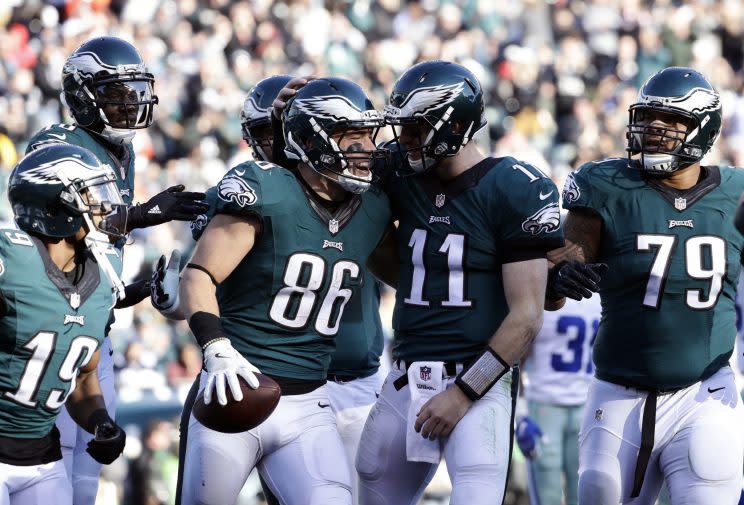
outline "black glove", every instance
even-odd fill
[[[199,192],[184,192],[184,185],[177,185],[169,188],[153,197],[145,203],[134,205],[128,208],[126,227],[127,231],[137,228],[144,228],[175,220],[190,221],[209,210],[209,205],[202,202],[206,197],[205,193]]]
[[[137,304],[146,298],[150,296],[151,289],[150,285],[151,281],[150,279],[143,279],[125,286],[125,298],[118,300],[114,308],[118,309],[130,307]]]
[[[100,409],[92,414],[90,423],[95,434],[95,438],[88,443],[86,451],[98,462],[104,464],[110,464],[120,456],[124,449],[126,438],[125,432],[112,420],[104,409]]]
[[[598,292],[599,288],[598,284],[601,280],[601,276],[607,272],[608,268],[607,264],[603,263],[591,263],[587,264],[577,261],[564,261],[559,263],[549,272],[546,296],[547,300],[557,300],[566,297],[579,301],[585,298],[590,298],[594,292]]]

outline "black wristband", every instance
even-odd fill
[[[194,335],[197,342],[202,349],[211,341],[220,338],[224,338],[226,334],[222,326],[219,316],[204,311],[200,311],[195,313],[190,317],[188,322],[191,330]]]
[[[87,423],[88,427],[87,431],[91,433],[95,433],[95,428],[99,425],[106,422],[114,423],[107,411],[103,407],[94,411],[89,417]]]
[[[473,402],[483,397],[493,386],[498,380],[510,370],[510,366],[489,346],[468,368],[463,370],[456,378],[455,383]]]
[[[116,309],[127,308],[137,304],[146,298],[150,296],[150,279],[143,279],[125,286],[125,298],[118,300],[115,306]]]

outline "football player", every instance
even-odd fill
[[[720,96],[704,76],[691,68],[671,67],[654,74],[641,88],[636,103],[629,108],[628,156],[585,164],[568,178],[562,197],[569,213],[565,224],[567,247],[550,256],[558,263],[550,277],[549,298],[560,304],[562,295],[585,296],[600,286],[603,314],[594,348],[595,377],[591,383],[580,434],[579,504],[653,504],[665,479],[674,504],[737,504],[740,496],[744,450],[744,412],[728,362],[734,346],[736,313],[734,305],[744,239],[731,219],[744,186],[744,173],[737,168],[700,165],[721,131],[722,114]],[[592,271],[600,260],[610,267],[601,279]]]
[[[563,244],[556,185],[538,169],[514,158],[486,158],[471,139],[485,126],[483,94],[477,78],[463,66],[443,61],[426,61],[407,70],[396,83],[385,111],[385,121],[395,126],[397,147],[408,162],[397,168],[386,185],[395,219],[400,220],[396,233],[400,270],[394,318],[393,368],[364,427],[355,464],[360,478],[360,503],[364,505],[404,505],[417,503],[444,455],[453,489],[450,503],[471,505],[502,503],[511,451],[513,400],[517,381],[512,381],[511,366],[518,362],[541,326],[547,267],[546,252]]]
[[[109,312],[116,298],[105,266],[119,258],[98,248],[100,244],[84,240],[87,234],[96,232],[102,220],[121,202],[114,172],[86,149],[69,145],[54,145],[32,152],[22,159],[10,175],[8,197],[19,229],[0,231],[0,360],[4,364],[0,368],[0,503],[11,505],[73,504],[73,491],[62,460],[59,432],[54,422],[64,402],[71,417],[92,436],[84,450],[98,463],[110,464],[124,449],[125,435],[107,413],[96,371]]]
[[[252,149],[255,162],[273,162],[274,133],[271,120],[271,104],[278,93],[292,78],[287,75],[275,75],[261,80],[251,89],[244,102],[240,115],[242,137]],[[152,284],[153,289],[152,298],[154,306],[165,316],[172,319],[184,319],[180,310],[178,293],[180,269],[180,253],[174,252],[167,264],[165,256],[161,256],[157,269],[162,272],[163,283]],[[182,492],[184,462],[188,432],[188,425],[192,408],[199,390],[199,377],[197,377],[185,400],[180,422],[179,468],[177,482],[175,504],[180,505]],[[210,208],[191,222],[192,238],[197,242],[207,225],[213,216],[217,199],[217,186],[206,190],[205,202]],[[268,497],[271,491],[264,484],[264,492]]]
[[[64,143],[87,148],[102,162],[113,165],[120,196],[126,205],[117,207],[115,212],[107,216],[101,228],[104,233],[119,237],[136,228],[148,227],[174,220],[191,220],[208,208],[201,201],[205,194],[185,192],[183,186],[174,186],[156,195],[144,203],[132,205],[134,185],[134,152],[131,141],[137,130],[151,126],[157,98],[153,92],[154,77],[148,71],[140,55],[129,42],[109,36],[89,40],[76,49],[66,60],[62,74],[63,89],[61,96],[75,122],[71,124],[54,124],[40,131],[30,140],[27,152],[52,144]],[[92,505],[95,500],[101,466],[85,452],[85,445],[90,438],[88,433],[77,426],[63,410],[58,419],[65,462],[73,483],[76,505]],[[110,416],[115,417],[116,404],[111,341],[106,337],[98,369],[99,378]],[[127,286],[126,297],[117,304],[117,309],[133,305],[150,295],[149,279]],[[116,244],[120,254],[125,241],[120,237]]]
[[[519,420],[516,430],[516,439],[521,451],[527,459],[530,486],[529,491],[533,505],[544,505],[555,504],[577,505],[578,475],[578,434],[589,383],[593,373],[591,353],[601,314],[599,295],[595,295],[583,303],[570,299],[561,310],[544,313],[543,326],[524,361],[523,369],[527,377],[524,389],[528,415]]]
[[[282,115],[286,154],[299,162],[293,172],[268,162],[247,162],[231,169],[218,185],[216,212],[197,245],[192,261],[184,271],[180,292],[181,308],[204,352],[205,368],[200,379],[206,403],[242,400],[237,375],[256,388],[258,369],[281,384],[283,395],[274,413],[258,428],[239,434],[218,433],[203,426],[192,416],[189,426],[184,475],[183,503],[233,504],[246,478],[255,465],[281,504],[351,504],[350,477],[347,466],[337,464],[346,458],[325,387],[333,345],[347,321],[359,321],[366,310],[360,306],[360,290],[374,280],[365,276],[365,266],[383,238],[389,223],[390,213],[387,197],[372,183],[371,165],[381,153],[373,144],[374,135],[383,122],[360,86],[339,77],[312,80],[290,100]],[[307,454],[323,455],[308,459]]]

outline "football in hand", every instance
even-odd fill
[[[199,392],[192,410],[195,417],[202,425],[213,430],[225,433],[238,433],[247,431],[259,425],[269,417],[278,404],[281,394],[281,388],[274,380],[264,374],[256,373],[259,383],[258,389],[252,389],[240,376],[238,378],[243,395],[242,401],[235,401],[227,387],[228,404],[221,406],[213,392],[211,401],[208,405],[204,403],[203,390]]]

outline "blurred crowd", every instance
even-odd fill
[[[724,125],[722,136],[706,162],[744,166],[744,4],[737,0],[508,0],[248,0],[4,0],[0,6],[0,179],[3,193],[8,175],[33,133],[48,125],[68,119],[58,99],[63,61],[82,41],[97,35],[115,35],[134,42],[156,79],[155,90],[160,100],[154,126],[138,132],[133,143],[137,152],[135,200],[142,201],[169,186],[182,183],[196,191],[213,185],[231,165],[251,155],[241,137],[238,115],[247,91],[261,78],[278,73],[336,75],[351,78],[367,89],[380,109],[397,76],[417,61],[439,58],[461,62],[478,76],[486,93],[489,130],[481,141],[493,153],[521,158],[549,171],[559,185],[570,170],[588,160],[624,155],[627,111],[639,85],[656,70],[669,65],[691,66],[703,72],[723,94]],[[187,325],[166,323],[146,302],[135,308],[119,311],[113,336],[118,358],[121,403],[173,404],[174,412],[201,365],[199,351],[190,341]],[[173,424],[154,421],[139,427],[138,446],[131,449],[132,468],[110,479],[145,479],[153,467],[162,474],[156,484],[147,486],[147,496],[136,496],[137,483],[128,482],[128,503],[171,503],[176,438]],[[126,253],[125,281],[148,274],[159,255],[177,247],[187,256],[192,246],[188,224],[169,224],[135,232]],[[0,220],[9,221],[7,199],[1,199]]]

